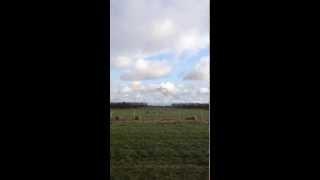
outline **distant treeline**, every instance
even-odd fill
[[[209,104],[205,103],[207,104],[199,103],[176,103],[178,104],[174,104],[170,105],[173,107],[180,108],[203,108],[207,109],[209,108]]]
[[[184,108],[202,108],[207,109],[209,108],[209,104],[197,103],[175,103],[170,105],[162,106],[156,105],[158,106],[153,105],[149,105],[146,103],[134,103],[124,102],[120,102],[114,103],[116,102],[111,102],[110,105],[111,108],[130,108],[147,107],[156,107],[160,108],[163,107],[163,108],[167,107]]]
[[[111,102],[110,105],[111,108],[133,108],[142,107],[146,107],[149,105],[146,103],[131,103],[125,102],[115,103]]]

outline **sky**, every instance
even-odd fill
[[[209,37],[209,0],[111,0],[110,39],[110,94],[111,102],[145,102],[151,104],[194,103],[208,103],[210,91],[209,82],[209,66],[210,62],[209,51],[209,46],[210,42]]]

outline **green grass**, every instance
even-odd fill
[[[140,119],[137,122],[143,121],[141,122],[156,122],[156,123],[162,120],[173,120],[176,122],[185,122],[186,118],[194,116],[196,116],[198,121],[207,122],[209,118],[209,114],[208,110],[202,109],[192,109],[172,108],[130,108],[126,109],[112,109],[111,114],[113,120],[117,115],[121,120],[126,121],[130,121],[134,120],[134,116],[139,116]]]
[[[170,179],[177,180],[188,179],[197,180],[208,179],[208,172],[209,155],[208,149],[209,144],[208,123],[201,121],[189,122],[180,120],[173,123],[161,123],[161,118],[157,117],[147,123],[142,122],[148,122],[147,118],[143,121],[134,122],[134,120],[128,120],[124,122],[112,122],[111,127],[111,179],[115,180],[122,179],[135,180]],[[123,116],[127,113],[129,117],[132,110],[115,110],[114,114]],[[138,112],[139,115],[143,115],[146,112]],[[159,114],[166,112],[157,112]],[[200,110],[193,110],[195,112]],[[174,112],[169,112],[174,114]]]

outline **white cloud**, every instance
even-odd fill
[[[132,81],[147,80],[154,79],[167,76],[172,70],[172,68],[167,62],[163,61],[150,61],[142,59],[139,59],[134,63],[132,67],[123,74],[120,76],[121,80]]]
[[[121,93],[125,93],[126,94],[132,92],[132,89],[127,86],[125,87],[121,90]]]
[[[160,90],[163,95],[167,96],[171,96],[176,94],[177,93],[177,89],[173,83],[169,82],[164,82],[166,83],[161,83],[159,90]]]
[[[209,68],[210,70],[210,66],[209,57],[207,56],[202,58],[201,58],[199,62],[191,72],[184,77],[184,80],[209,80],[210,75]]]
[[[209,93],[209,89],[207,88],[200,88],[199,91],[200,94],[208,94]]]
[[[143,84],[139,81],[135,81],[131,83],[130,86],[126,86],[120,91],[123,92],[127,92],[125,93],[131,92],[144,94],[147,93],[160,93],[165,96],[169,96],[174,95],[178,92],[178,90],[173,83],[169,82],[163,82],[159,84]]]
[[[132,59],[124,56],[118,56],[118,57],[111,59],[111,66],[117,68],[128,68],[131,64],[132,66],[133,61]]]
[[[209,47],[209,0],[115,0],[111,0],[110,43],[110,61],[113,79],[111,83],[112,87],[110,91],[111,101],[140,101],[154,103],[159,102],[163,103],[172,102],[204,102],[208,101],[209,59],[201,59],[194,69],[183,78],[186,80],[206,80],[204,81],[184,81],[178,82],[170,78],[170,76],[176,74],[174,70],[178,70],[177,64],[184,64],[179,60],[185,58],[185,55],[196,55],[201,49]],[[165,59],[147,60],[149,56],[157,56],[162,53],[171,55],[175,58],[169,59]],[[168,79],[161,82],[161,78],[167,79]]]
[[[189,31],[191,32],[186,32],[186,33],[181,35],[176,42],[175,48],[177,53],[177,54],[181,54],[184,52],[194,53],[198,52],[201,48],[206,48],[209,43],[209,36],[208,34],[202,35],[195,31]]]
[[[116,101],[139,102],[145,102],[153,104],[163,104],[176,102],[177,103],[192,102],[207,103],[209,100],[209,91],[208,84],[200,83],[196,83],[196,87],[194,83],[182,82],[178,84],[172,82],[148,83],[143,83],[139,81],[137,81],[117,86],[118,90],[113,92],[111,96],[111,101]]]
[[[132,90],[135,91],[136,91],[140,90],[144,87],[142,86],[140,81],[133,81],[131,85]]]
[[[113,0],[111,3],[111,27],[110,31],[111,43],[111,58],[119,56],[127,56],[131,57],[137,54],[156,54],[165,51],[174,51],[174,53],[179,53],[190,50],[195,51],[202,47],[208,47],[209,43],[209,1],[205,0],[176,0],[172,1],[162,0]]]
[[[152,31],[152,34],[153,38],[158,39],[156,40],[161,40],[161,38],[167,38],[175,34],[176,32],[176,28],[174,22],[171,22],[173,21],[169,19],[165,19],[161,21],[163,22],[158,22],[154,23]]]

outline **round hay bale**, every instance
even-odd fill
[[[186,117],[185,120],[190,120],[197,121],[197,116],[189,116],[191,117]]]
[[[193,120],[196,121],[198,120],[198,117],[196,116],[192,116]]]

